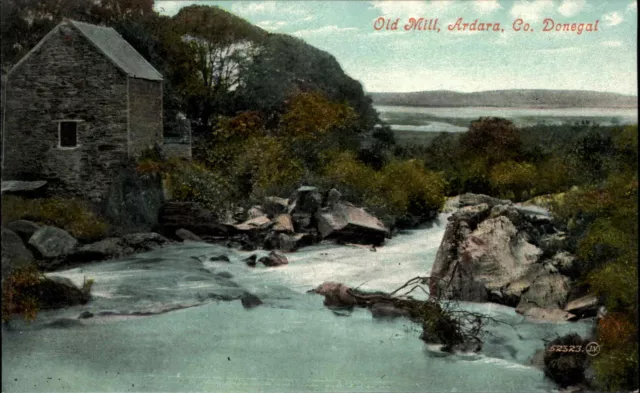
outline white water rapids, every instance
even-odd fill
[[[398,235],[374,252],[364,248],[320,244],[287,255],[290,264],[278,268],[248,267],[241,261],[252,253],[233,251],[219,246],[198,243],[178,244],[120,260],[90,264],[74,269],[54,273],[81,283],[84,277],[94,279],[93,300],[88,305],[40,313],[37,320],[29,325],[16,320],[11,329],[2,329],[2,392],[365,392],[515,392],[554,391],[554,384],[545,378],[542,371],[528,364],[531,355],[544,345],[542,339],[573,331],[585,336],[589,326],[587,322],[556,324],[527,322],[511,308],[493,304],[462,304],[464,308],[482,311],[515,325],[517,331],[505,325],[492,325],[480,354],[445,354],[419,340],[420,328],[406,320],[374,320],[368,310],[356,310],[349,316],[338,316],[323,306],[323,297],[305,292],[328,280],[367,290],[393,291],[412,277],[429,273],[447,221],[443,214],[433,226]],[[246,311],[238,300],[219,300],[248,291],[261,298],[264,304]],[[213,255],[227,254],[232,262],[200,262]],[[76,319],[85,309],[96,315],[91,319]]]

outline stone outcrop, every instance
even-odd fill
[[[464,194],[459,197],[459,206],[451,216],[431,271],[430,290],[432,296],[478,302],[490,301],[518,308],[518,312],[529,317],[556,320],[565,320],[576,316],[564,311],[572,279],[564,274],[575,258],[564,251],[546,259],[547,250],[540,246],[540,239],[555,232],[550,220],[533,207],[530,212],[519,209],[510,202],[480,195]]]
[[[37,252],[39,257],[47,259],[59,258],[68,254],[75,248],[79,241],[62,229],[50,226],[46,226],[37,230],[31,237],[28,242]]]

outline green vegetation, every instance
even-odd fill
[[[9,322],[14,314],[19,314],[27,321],[33,321],[39,309],[39,303],[37,298],[28,290],[40,282],[42,275],[33,264],[17,268],[8,275],[2,282],[2,319],[3,323]]]
[[[48,198],[36,199],[27,199],[8,195],[2,197],[2,224],[20,219],[24,219],[61,228],[67,231],[75,237],[82,240],[94,240],[105,236],[108,229],[107,223],[95,214],[84,201],[76,199]]]

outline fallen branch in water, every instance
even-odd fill
[[[325,305],[330,308],[345,309],[350,309],[357,306],[370,309],[375,316],[404,316],[421,325],[423,330],[420,338],[426,342],[443,344],[442,350],[449,351],[458,349],[479,351],[483,343],[482,338],[486,332],[486,325],[491,322],[507,325],[517,331],[513,325],[485,314],[462,309],[456,300],[442,300],[437,296],[433,296],[423,286],[438,278],[418,276],[409,280],[404,284],[390,293],[378,292],[366,292],[337,283],[326,282],[312,291],[325,296]],[[415,299],[407,295],[419,289],[428,296],[427,300]],[[397,294],[404,289],[408,290],[399,295]]]

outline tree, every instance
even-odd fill
[[[467,154],[484,157],[489,166],[493,166],[494,164],[516,158],[521,152],[521,143],[518,131],[514,124],[509,120],[493,117],[485,117],[472,122],[468,132],[461,137],[461,145]]]
[[[199,6],[196,5],[182,8],[178,14],[173,18],[173,28],[190,47],[195,60],[193,72],[197,73],[198,81],[190,85],[188,93],[191,116],[203,129],[211,129],[214,113],[221,114],[228,113],[231,106],[232,93],[241,86],[256,42],[261,40],[265,32],[245,21],[217,7]]]

